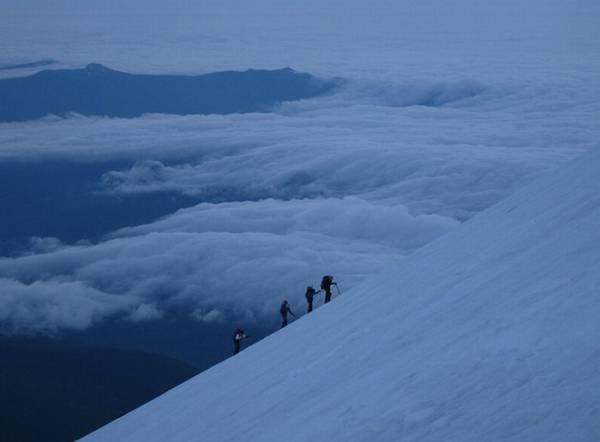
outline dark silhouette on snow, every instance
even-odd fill
[[[323,80],[306,73],[299,73],[289,68],[277,70],[249,70],[241,72],[227,71],[195,76],[171,75],[144,75],[119,72],[98,64],[89,64],[85,69],[51,69],[42,71],[30,76],[0,80],[0,121],[23,121],[35,119],[51,114],[61,116],[71,113],[126,118],[138,117],[147,113],[159,113],[183,115],[196,114],[224,114],[268,111],[273,106],[282,102],[311,98],[330,92],[339,84],[339,79]]]
[[[288,322],[288,313],[295,317],[295,314],[292,312],[290,308],[287,300],[284,300],[280,308],[280,313],[282,317],[282,323],[281,328],[287,326]]]
[[[234,355],[238,353],[239,353],[241,345],[241,341],[250,337],[250,336],[246,335],[244,331],[241,328],[237,328],[234,333],[233,337],[234,347]]]
[[[332,285],[336,285],[338,284],[333,281],[333,276],[329,275],[325,275],[322,279],[321,284],[321,289],[325,292],[325,296],[324,303],[327,303],[331,301],[332,293],[331,294],[331,289]]]
[[[308,313],[312,312],[313,308],[313,300],[315,295],[321,292],[321,290],[317,291],[311,286],[308,286],[306,290],[305,296],[307,301],[308,306],[307,313]]]

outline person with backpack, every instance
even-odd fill
[[[246,335],[244,331],[240,328],[238,327],[234,332],[233,338],[234,346],[234,355],[240,352],[241,341],[250,337],[250,336]]]
[[[280,308],[280,313],[282,317],[282,324],[281,328],[285,327],[288,323],[288,319],[287,314],[289,313],[293,316],[295,317],[295,315],[291,310],[290,308],[287,300],[284,300]]]
[[[321,290],[317,291],[311,286],[308,286],[306,290],[305,296],[308,304],[308,308],[307,313],[308,313],[312,312],[313,308],[313,300],[315,295],[321,292]]]
[[[331,291],[331,286],[334,285],[338,286],[336,285],[338,284],[333,281],[333,276],[329,275],[325,275],[322,279],[320,288],[325,292],[325,296],[324,303],[327,303],[331,301],[332,294]]]

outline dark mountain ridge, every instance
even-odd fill
[[[339,79],[320,79],[306,73],[299,73],[291,69],[267,70],[226,71],[194,76],[130,74],[113,70],[99,64],[93,63],[82,69],[48,69],[26,77],[0,79],[0,121],[8,122],[33,120],[50,114],[61,116],[73,113],[89,116],[100,116],[132,118],[148,113],[161,113],[182,115],[195,114],[221,114],[263,112],[278,103],[310,98],[330,92],[339,84]]]

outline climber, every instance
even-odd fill
[[[295,315],[291,310],[290,308],[287,300],[284,300],[280,308],[280,313],[282,317],[282,328],[288,325],[288,319],[287,314],[289,313],[293,316],[295,317]]]
[[[335,284],[337,288],[337,283],[333,281],[333,276],[329,275],[325,275],[322,279],[320,288],[325,292],[325,296],[324,303],[326,303],[330,302],[332,295],[331,290],[331,286]]]
[[[312,312],[313,308],[313,300],[315,295],[321,292],[321,290],[317,291],[311,286],[308,286],[306,290],[305,296],[308,304],[308,308],[307,312],[309,313]]]
[[[238,327],[235,331],[233,336],[234,348],[234,355],[238,353],[239,353],[240,349],[241,341],[245,339],[250,338],[251,337],[245,334],[245,333],[242,329]]]

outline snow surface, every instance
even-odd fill
[[[87,437],[84,441],[399,441],[600,441],[600,228],[600,151],[592,152],[537,181],[421,249],[396,266],[352,290],[320,309]]]

